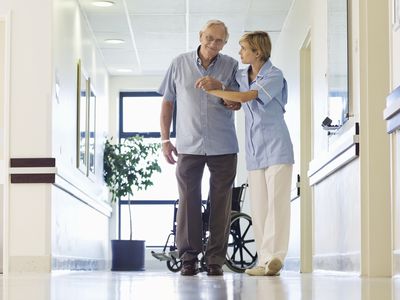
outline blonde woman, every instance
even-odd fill
[[[290,199],[292,168],[294,161],[293,148],[288,129],[284,119],[285,107],[287,100],[287,85],[282,73],[279,69],[272,65],[270,60],[271,48],[271,42],[268,33],[261,31],[245,33],[240,40],[240,55],[242,63],[250,65],[246,68],[237,72],[236,79],[240,87],[240,92],[217,90],[211,90],[207,93],[223,98],[227,105],[237,102],[241,103],[245,113],[245,138],[246,162],[248,171],[251,202],[251,211],[257,251],[258,255],[258,262],[256,267],[246,270],[247,274],[253,276],[274,276],[279,274],[286,256],[288,247],[290,223]]]

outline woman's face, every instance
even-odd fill
[[[242,63],[245,64],[252,64],[257,61],[257,52],[250,48],[250,47],[248,43],[249,42],[243,41],[240,44],[240,49],[239,54],[241,58]]]

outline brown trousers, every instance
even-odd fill
[[[221,266],[224,265],[228,242],[230,224],[231,202],[231,196],[234,179],[236,175],[237,158],[237,154],[210,156],[179,154],[176,175],[178,183],[179,195],[179,201],[177,217],[176,240],[180,258],[184,261],[194,259],[204,250],[202,238],[202,206],[201,183],[205,165],[208,167],[210,174],[210,188],[208,196],[210,200],[209,235],[205,252],[206,264],[217,264]]]

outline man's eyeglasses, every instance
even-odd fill
[[[226,42],[224,40],[220,39],[216,39],[212,36],[206,35],[205,38],[208,43],[212,43],[213,42],[217,45],[222,45]]]

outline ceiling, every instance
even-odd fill
[[[273,46],[278,37],[290,7],[292,0],[151,0],[109,0],[115,4],[109,7],[97,7],[91,4],[95,0],[78,0],[83,13],[86,17],[93,33],[98,47],[103,55],[105,65],[110,75],[159,75],[164,73],[174,57],[181,53],[195,49],[199,43],[199,31],[209,19],[220,19],[228,26],[230,37],[222,52],[239,60],[238,51],[239,51],[238,40],[245,31],[262,30],[269,32]],[[126,43],[116,44],[109,44],[104,41],[108,39],[123,39]]]

